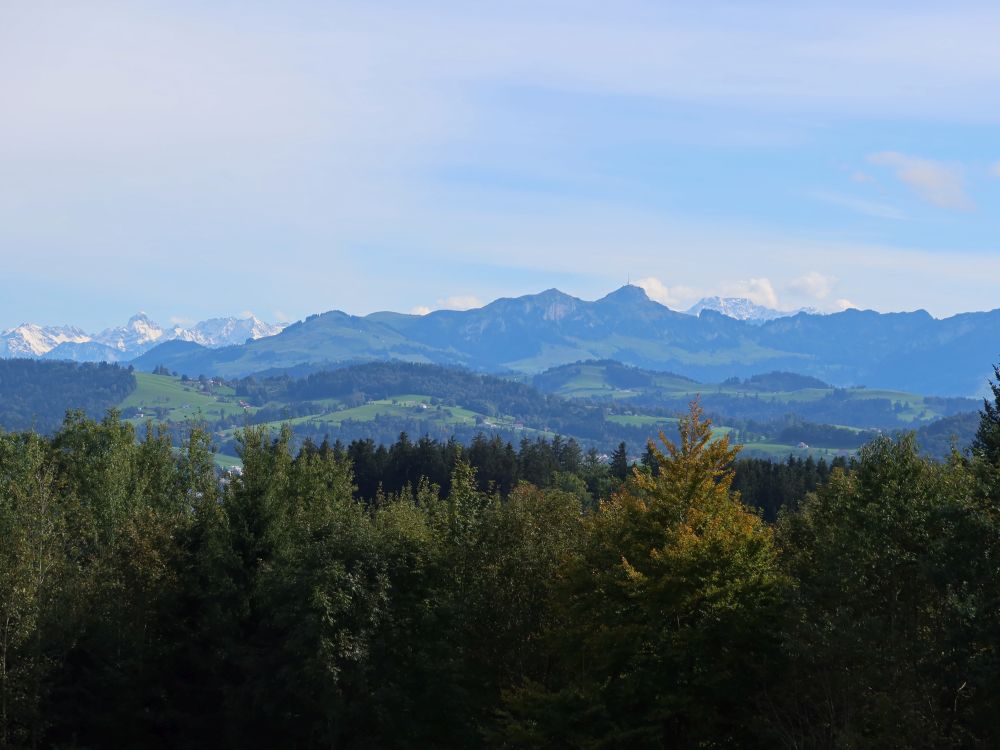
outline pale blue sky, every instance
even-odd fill
[[[25,321],[104,327],[142,308],[163,323],[253,311],[265,319],[295,319],[333,307],[358,312],[463,306],[552,287],[586,298],[598,297],[632,278],[670,306],[682,309],[706,294],[745,294],[777,307],[926,309],[937,315],[1000,306],[1000,6],[988,4],[529,2],[43,2],[0,4],[0,329]]]

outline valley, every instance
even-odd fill
[[[356,365],[299,379],[280,377],[230,381],[161,374],[135,373],[137,388],[116,406],[138,428],[148,420],[164,423],[179,431],[194,423],[209,428],[218,444],[220,461],[231,462],[235,458],[237,432],[247,425],[260,425],[276,433],[287,424],[297,439],[392,442],[401,433],[444,441],[454,437],[467,444],[479,433],[517,444],[524,440],[552,440],[557,434],[608,454],[623,440],[637,458],[646,442],[662,430],[673,435],[678,417],[696,397],[715,419],[715,433],[726,434],[744,445],[744,456],[784,459],[791,455],[829,458],[851,454],[863,443],[881,433],[920,427],[978,407],[972,399],[943,399],[896,391],[834,388],[810,379],[781,372],[737,382],[699,383],[679,375],[651,372],[606,361],[569,365],[540,374],[527,383],[445,367],[394,362]],[[806,416],[837,408],[836,423],[813,423]]]

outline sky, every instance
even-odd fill
[[[631,280],[670,308],[685,309],[704,295],[744,296],[776,308],[927,310],[937,317],[1000,306],[1000,4],[904,2],[604,2],[548,0],[478,2],[130,1],[0,2],[0,330],[26,321],[101,329],[142,310],[165,325],[252,311],[268,321],[291,320],[334,308],[354,313],[462,308],[554,287],[586,299],[596,299]]]

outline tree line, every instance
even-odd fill
[[[33,430],[48,434],[58,430],[67,411],[71,409],[78,409],[95,418],[99,418],[109,409],[117,405],[135,389],[137,384],[132,369],[106,363],[80,363],[23,359],[0,359],[0,427],[13,431]]]
[[[293,453],[288,429],[275,438],[253,426],[240,433],[241,472],[219,481],[208,435],[195,429],[176,447],[166,431],[150,425],[142,436],[112,413],[100,422],[73,413],[51,439],[34,433],[0,434],[0,745],[12,747],[265,747],[406,748],[967,747],[999,744],[1000,719],[993,705],[1000,683],[1000,584],[1000,388],[983,413],[972,455],[938,463],[921,457],[912,438],[877,438],[849,465],[836,466],[770,523],[740,499],[733,485],[737,447],[715,439],[697,404],[681,423],[677,440],[651,444],[637,466],[617,451],[607,470],[608,490],[594,499],[563,443],[547,485],[482,483],[468,451],[454,444],[445,487],[418,474],[360,493],[358,461],[347,448],[309,442]]]
[[[601,498],[610,497],[628,477],[636,464],[642,471],[656,474],[659,465],[654,452],[647,448],[637,462],[630,455],[628,444],[622,441],[610,455],[602,454],[592,447],[584,451],[575,438],[522,438],[517,447],[495,434],[488,436],[479,431],[467,444],[453,437],[441,442],[426,435],[413,442],[405,432],[389,445],[367,438],[345,444],[339,440],[331,443],[327,437],[319,445],[320,451],[331,451],[337,459],[347,459],[354,479],[354,498],[368,503],[375,502],[380,495],[396,495],[424,478],[446,495],[450,490],[450,479],[459,462],[467,462],[474,471],[477,490],[487,493],[497,493],[504,500],[522,481],[543,489],[558,487],[573,493],[584,507],[594,508]],[[789,456],[783,463],[759,458],[737,459],[733,464],[733,484],[744,503],[761,512],[765,519],[773,521],[783,507],[792,507],[807,494],[825,482],[834,468],[849,466],[848,458],[818,459]],[[313,450],[316,444],[306,440],[306,450]]]

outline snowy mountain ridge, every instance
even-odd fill
[[[791,311],[783,311],[774,309],[758,304],[747,298],[737,297],[725,297],[714,296],[702,298],[685,312],[691,315],[698,316],[702,310],[713,310],[734,319],[755,323],[760,323],[779,318],[792,316],[802,312],[813,314],[821,314],[818,310],[811,308],[801,308]]]
[[[66,326],[43,327],[36,324],[25,323],[0,334],[0,356],[7,357],[37,357],[64,343],[83,343],[91,339],[82,329]]]
[[[130,318],[124,326],[112,327],[91,335],[76,326],[42,326],[31,323],[25,323],[0,333],[0,358],[31,358],[68,359],[80,361],[109,360],[122,361],[136,357],[158,344],[173,340],[190,341],[212,349],[243,343],[249,339],[258,339],[279,333],[286,326],[263,322],[255,316],[215,318],[200,322],[190,328],[178,326],[164,328],[140,312]]]

